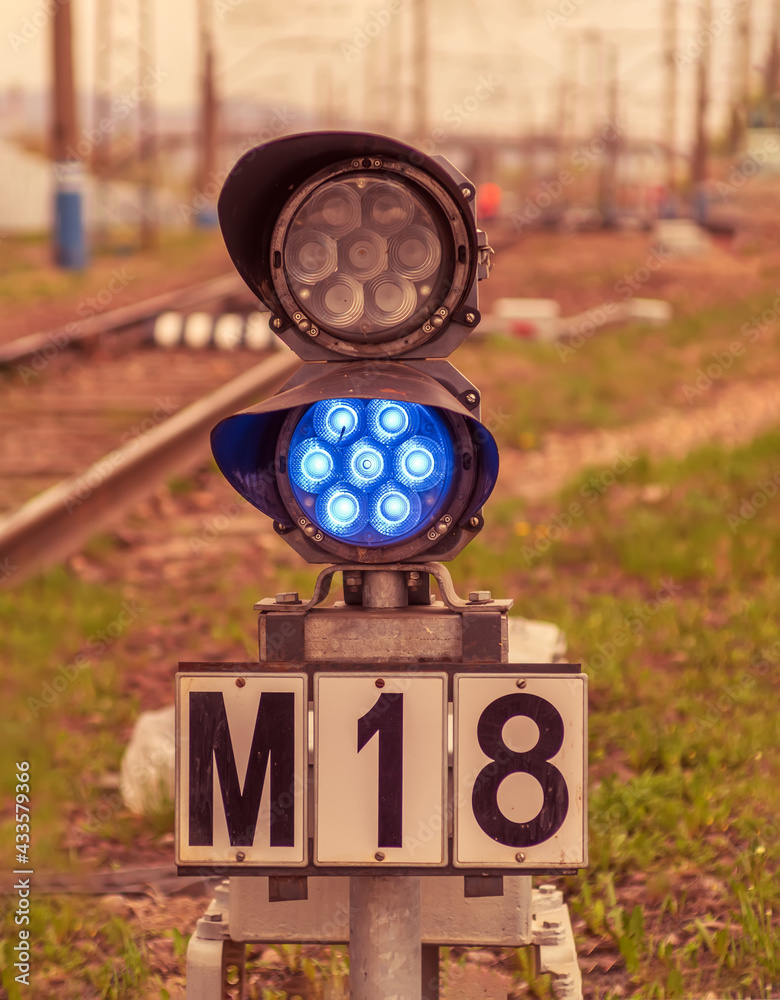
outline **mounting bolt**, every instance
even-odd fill
[[[470,519],[469,523],[472,528],[478,528],[480,524],[480,518],[475,516]]]
[[[375,686],[378,688],[383,688],[385,685],[385,680],[381,678],[377,678],[375,681]]]
[[[240,862],[244,861],[246,857],[245,853],[242,851],[238,851],[236,854],[236,860]]]
[[[526,679],[519,678],[516,682],[516,686],[521,689],[525,688],[527,686],[527,682]]]
[[[490,591],[484,590],[486,591],[473,591],[469,593],[468,597],[469,603],[488,603],[492,601],[492,595]]]
[[[467,312],[465,316],[466,322],[470,325],[474,324],[476,320],[476,315],[472,312]]]
[[[522,852],[518,852],[515,856],[516,860],[519,862],[524,862],[526,859],[526,855]]]
[[[287,592],[283,593],[278,593],[275,598],[275,602],[278,604],[295,604],[300,603],[298,592]]]
[[[472,188],[467,185],[463,185],[461,189],[462,195],[467,199],[471,199],[473,193]]]
[[[216,913],[207,913],[204,915],[204,919],[211,922],[222,922],[222,912]]]
[[[475,405],[478,401],[478,395],[474,392],[468,392],[465,396],[465,400],[468,405]]]
[[[383,861],[385,858],[385,853],[381,851],[377,851],[374,856],[376,861]]]
[[[238,679],[237,677],[235,683],[237,687],[242,688],[246,685],[246,681],[244,677],[239,677]]]
[[[283,324],[282,319],[278,317],[274,317],[271,321],[271,325],[274,329],[278,330],[282,328]]]

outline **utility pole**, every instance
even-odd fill
[[[576,83],[576,62],[577,52],[576,37],[568,36],[564,43],[564,63],[559,80],[558,107],[558,151],[559,169],[565,169],[568,142],[571,136],[572,105],[576,99],[577,90]]]
[[[426,139],[429,125],[429,110],[428,106],[429,90],[429,46],[428,41],[430,9],[428,0],[414,0],[412,11],[413,23],[412,65],[414,103],[413,136],[420,144]]]
[[[607,88],[607,109],[608,119],[612,126],[612,135],[607,143],[601,175],[599,206],[603,221],[608,225],[612,225],[615,220],[617,198],[616,191],[620,137],[615,129],[618,115],[618,45],[609,43],[606,50],[608,79]]]
[[[208,227],[216,225],[216,215],[210,204],[213,200],[213,194],[209,189],[216,175],[217,102],[215,88],[213,29],[211,21],[211,4],[206,0],[199,1],[201,67],[200,88],[201,103],[200,126],[200,158],[197,187],[202,203],[195,215],[197,225]]]
[[[706,117],[709,101],[709,87],[711,56],[711,45],[703,45],[700,50],[697,65],[696,116],[694,145],[691,168],[691,178],[693,185],[700,185],[707,177],[708,139],[706,125]],[[705,35],[706,30],[712,19],[712,0],[702,0],[701,15],[701,35]]]
[[[730,145],[732,154],[738,152],[744,145],[750,99],[750,40],[751,0],[742,0],[736,10],[736,34],[734,60],[732,114]]]
[[[776,127],[777,99],[780,89],[780,0],[773,0],[770,50],[768,55],[765,79],[765,97],[771,113],[771,125]]]
[[[52,17],[52,54],[53,62],[51,104],[52,111],[51,154],[55,175],[55,217],[53,231],[53,256],[56,263],[64,269],[82,270],[86,262],[85,238],[82,213],[82,170],[77,151],[79,141],[76,114],[72,43],[71,0],[56,4]]]
[[[664,139],[667,145],[667,161],[666,184],[670,198],[675,186],[676,144],[677,90],[677,0],[663,0],[663,57],[665,69],[664,120]]]
[[[157,217],[155,189],[157,180],[156,161],[156,124],[154,90],[152,85],[153,57],[152,0],[138,0],[138,20],[139,32],[138,69],[140,94],[138,128],[138,144],[140,183],[140,242],[142,249],[150,248],[157,243]]]
[[[95,38],[95,85],[94,118],[95,128],[100,130],[100,122],[109,120],[111,101],[111,60],[112,56],[111,31],[113,0],[102,0],[96,7]],[[111,169],[111,132],[100,133],[100,141],[94,143],[92,150],[92,168],[96,184],[95,224],[94,241],[97,246],[105,248],[109,241],[109,180]]]

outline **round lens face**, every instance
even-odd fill
[[[456,464],[452,433],[439,410],[411,402],[381,399],[338,399],[321,401],[306,409],[291,435],[287,473],[295,500],[306,515],[327,535],[362,546],[375,547],[405,540],[423,532],[442,516],[449,500]]]
[[[301,309],[311,321],[345,341],[380,344],[420,327],[441,305],[449,292],[455,257],[452,236],[432,198],[414,183],[403,183],[393,177],[358,171],[324,181],[304,198],[289,218],[282,246],[282,266],[279,271],[297,309]]]

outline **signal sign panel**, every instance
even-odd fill
[[[504,867],[520,864],[532,868],[569,868],[586,864],[586,676],[525,675],[520,679],[497,674],[457,674],[454,679],[454,836],[453,863],[455,867]]]
[[[444,666],[440,672],[384,671],[338,668],[323,673],[321,664],[306,664],[303,672],[256,673],[256,664],[245,664],[245,673],[207,671],[177,675],[177,863],[182,866],[231,866],[279,871],[305,868],[308,874],[340,873],[349,868],[429,869],[444,873],[483,870],[552,872],[586,865],[586,677],[562,666],[533,675],[506,663],[498,673],[481,665]],[[307,750],[314,746],[313,829],[307,826]],[[448,679],[453,691],[453,734],[448,738]],[[452,754],[452,791],[447,788],[448,748]],[[315,699],[313,717],[308,714],[309,690]]]
[[[315,776],[316,802],[315,865],[373,865],[434,866],[446,864],[446,740],[447,674],[404,673],[338,674],[315,674]]]
[[[177,786],[176,859],[178,864],[263,865],[294,867],[308,863],[306,835],[307,719],[307,675],[296,674],[200,674],[196,676],[177,674]]]

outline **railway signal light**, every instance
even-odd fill
[[[427,156],[397,141],[371,134],[322,132],[285,137],[251,150],[234,167],[219,198],[219,218],[228,251],[245,282],[271,310],[271,328],[305,363],[280,393],[249,411],[224,419],[214,430],[211,444],[219,467],[239,493],[274,520],[276,530],[308,561],[383,564],[425,557],[450,560],[482,526],[480,511],[497,478],[498,456],[495,440],[479,421],[479,392],[445,360],[478,322],[476,281],[488,275],[490,250],[476,224],[474,186],[445,159]]]

